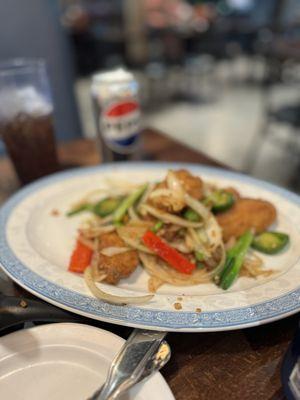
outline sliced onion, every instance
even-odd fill
[[[187,194],[186,193],[185,198],[186,204],[200,215],[203,219],[205,223],[205,233],[209,241],[209,243],[212,247],[214,249],[222,244],[223,246],[222,233],[221,229],[214,216],[203,204]]]
[[[84,245],[88,247],[92,250],[95,250],[95,245],[93,241],[88,238],[85,237],[81,235],[79,235],[78,238],[79,242],[80,242]]]
[[[188,232],[190,237],[192,240],[194,244],[194,248],[198,247],[197,246],[201,244],[201,242],[199,237],[193,228],[188,228]]]
[[[84,276],[85,281],[88,287],[94,296],[100,299],[110,303],[119,305],[134,304],[139,304],[144,303],[150,301],[153,297],[153,295],[137,296],[132,297],[122,296],[118,296],[107,293],[100,289],[95,283],[92,276],[91,268],[89,267],[85,269]]]
[[[143,224],[136,224],[133,222],[134,223],[130,223],[130,225],[122,226],[117,228],[117,232],[119,235],[120,236],[127,236],[134,239],[140,240],[144,234],[149,228],[149,225]],[[153,226],[153,222],[152,225],[150,226]]]
[[[127,226],[126,224],[126,229],[133,229],[131,228],[144,229],[142,228],[146,229],[144,230],[152,228],[154,224],[153,221],[149,221],[143,220],[139,219],[141,220],[132,220]]]
[[[153,198],[163,196],[172,196],[173,192],[169,189],[157,189],[153,191],[149,194],[149,198]]]
[[[188,236],[186,237],[189,237],[193,243],[193,250],[195,251],[199,251],[203,254],[206,259],[210,257],[211,256],[211,252],[209,252],[205,246],[201,241],[198,235],[193,228],[188,228]]]
[[[191,252],[195,251],[196,245],[195,241],[193,239],[190,234],[186,234],[185,238],[185,242],[186,246],[190,249],[190,253]]]
[[[148,200],[149,196],[153,189],[155,185],[154,183],[150,183],[147,188],[139,202],[136,208],[139,212],[141,207],[147,200]]]
[[[113,216],[111,215],[109,215],[105,217],[100,217],[96,215],[94,215],[93,218],[93,223],[94,221],[96,226],[100,226],[104,225],[113,221]]]
[[[135,211],[133,207],[130,207],[128,210],[128,214],[131,220],[132,220],[136,221],[140,219],[139,217]]]
[[[174,172],[171,170],[169,170],[166,179],[168,187],[172,192],[175,196],[182,200],[184,199],[185,191],[183,188],[181,183]]]
[[[150,276],[149,280],[148,281],[148,288],[149,292],[155,293],[159,287],[161,287],[165,282],[162,280],[154,276]]]
[[[127,252],[133,250],[127,247],[108,247],[103,249],[99,252],[105,256],[110,257]]]
[[[184,197],[186,204],[200,215],[205,222],[211,215],[212,215],[208,209],[200,202],[188,194],[186,193]]]
[[[249,274],[251,277],[256,278],[260,276],[265,277],[267,277],[276,273],[275,271],[271,269],[267,270],[263,268],[263,260],[252,251],[251,250],[247,252],[247,253],[244,260],[241,272],[245,272]]]
[[[148,254],[153,254],[153,252],[151,251],[145,246],[141,244],[139,239],[137,238],[133,238],[126,234],[122,228],[116,230],[118,234],[124,242],[133,248]]]
[[[188,221],[182,218],[159,210],[151,206],[147,205],[143,205],[142,208],[143,210],[159,219],[163,221],[163,222],[170,223],[184,227],[191,227],[198,228],[204,225],[203,224],[202,222],[194,222]]]
[[[226,253],[223,242],[220,246],[222,252],[220,260],[218,264],[210,273],[211,277],[216,278],[217,281],[219,279],[219,275],[221,272],[224,266],[226,258]]]
[[[182,241],[183,242],[178,241],[176,242],[172,242],[166,241],[169,245],[182,253],[186,254],[190,254],[191,252],[191,251],[186,244]]]
[[[170,170],[167,175],[166,180],[166,188],[164,180],[163,185],[164,187],[156,189],[150,193],[149,198],[153,199],[156,198],[163,198],[160,200],[171,206],[173,210],[181,210],[185,206],[184,195],[185,191],[184,191],[180,182],[177,178],[174,172]]]
[[[172,268],[169,267],[167,263],[155,256],[150,256],[143,253],[139,253],[139,256],[142,262],[145,269],[150,275],[155,277],[166,283],[177,286],[188,286],[203,283],[210,282],[211,278],[210,274],[204,269],[199,270],[199,269],[194,270],[191,275],[181,273]]]
[[[206,245],[208,245],[208,239],[207,235],[205,231],[205,227],[203,227],[197,230],[197,234],[201,243],[205,246]]]
[[[210,218],[206,221],[205,229],[209,242],[210,246],[214,249],[221,245],[221,243],[224,247],[222,236],[222,232],[220,227],[214,216],[211,214]]]
[[[263,265],[263,262],[261,258],[252,253],[252,254],[248,252],[245,257],[244,261],[244,265],[250,266],[255,268],[260,267]]]

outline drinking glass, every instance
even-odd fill
[[[53,121],[53,105],[51,97],[49,83],[46,71],[45,61],[37,59],[15,59],[0,63],[0,138],[2,138],[20,181],[24,184],[32,181],[42,176],[49,174],[58,170],[58,166]]]

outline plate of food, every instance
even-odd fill
[[[295,194],[271,184],[240,174],[220,169],[189,164],[153,163],[117,163],[62,172],[39,180],[21,190],[9,199],[0,212],[0,263],[3,270],[17,283],[35,295],[57,306],[88,317],[113,323],[142,328],[172,331],[211,331],[237,329],[254,326],[276,320],[297,312],[300,308],[300,208],[300,198]]]

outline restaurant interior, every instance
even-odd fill
[[[143,110],[143,126],[152,126],[193,148],[204,152],[230,167],[295,190],[299,192],[299,139],[298,128],[299,102],[298,95],[299,67],[299,35],[300,5],[297,0],[263,0],[194,1],[84,0],[38,1],[23,2],[3,0],[0,29],[3,40],[0,47],[0,60],[22,57],[40,57],[46,59],[54,99],[57,140],[68,140],[78,136],[95,137],[96,129],[90,93],[91,77],[94,72],[126,66],[134,73],[140,84],[140,99]]]
[[[45,382],[44,375],[36,380],[38,397],[32,396],[32,389],[13,388],[4,361],[9,349],[21,354],[20,345],[8,338],[14,332],[47,326],[45,322],[81,323],[107,330],[127,339],[133,327],[157,331],[156,341],[166,352],[161,360],[162,374],[170,390],[155,376],[145,383],[145,393],[140,388],[127,399],[202,400],[219,399],[300,400],[299,364],[296,383],[290,384],[300,353],[300,338],[297,313],[300,309],[298,281],[300,272],[289,272],[299,269],[300,121],[300,0],[0,0],[0,207],[0,268],[0,327],[0,398],[3,377],[3,399],[84,399],[83,394],[98,387],[96,376],[90,385],[87,366],[74,385],[72,397],[62,382],[61,392]],[[283,210],[288,222],[278,219],[285,233],[291,221],[293,226],[289,239],[279,232],[276,239],[283,241],[280,250],[291,240],[285,272],[288,276],[269,286],[234,286],[231,293],[242,293],[238,300],[218,300],[219,293],[208,290],[204,296],[213,298],[191,308],[193,290],[186,296],[182,286],[172,304],[172,314],[183,312],[185,320],[166,314],[169,292],[158,284],[161,303],[146,317],[129,305],[126,312],[117,311],[124,306],[112,306],[109,299],[103,307],[87,306],[83,296],[73,302],[72,297],[81,284],[74,283],[70,294],[62,295],[65,277],[53,272],[53,281],[59,289],[48,290],[43,282],[21,270],[21,264],[28,266],[38,276],[40,267],[51,270],[46,261],[36,263],[41,254],[50,260],[64,260],[64,252],[58,249],[55,257],[50,251],[61,239],[40,209],[44,197],[36,205],[36,214],[28,218],[28,240],[22,244],[22,228],[14,220],[12,208],[38,187],[37,178],[48,176],[41,187],[51,181],[52,172],[64,170],[61,176],[70,177],[74,167],[93,166],[108,162],[125,161],[126,165],[135,160],[144,162],[179,161],[208,166],[208,175],[211,166],[226,169],[225,178],[237,172],[243,188],[249,186],[249,197],[265,198]],[[106,74],[121,73],[132,78],[127,90],[133,95],[128,113],[116,128],[113,124],[114,107],[105,116],[101,105],[96,105],[94,85],[106,82],[98,77]],[[5,123],[11,108],[19,106],[11,93],[1,89],[12,82],[4,70],[16,70],[22,62],[36,63],[39,76],[36,84],[46,95],[44,104],[27,88],[21,95],[32,103],[11,122]],[[104,123],[111,136],[118,130],[122,138],[111,147],[100,128]],[[30,112],[39,106],[46,107],[46,116],[29,118]],[[133,210],[134,202],[146,193],[142,192],[132,201],[125,218],[139,219]],[[25,153],[24,136],[35,130],[37,134]],[[139,280],[134,274],[128,285],[122,283],[121,290],[129,292]],[[104,337],[103,344],[119,349],[123,342]],[[60,218],[60,197],[51,212],[53,218]],[[29,261],[30,250],[23,249],[29,244],[41,250]],[[75,360],[65,363],[69,379],[76,364]],[[256,303],[247,292],[262,287]],[[232,200],[237,202],[241,197],[229,183]],[[31,206],[24,205],[18,213],[20,222]],[[89,399],[112,399],[118,397],[106,397],[102,386],[102,396],[98,393]],[[167,222],[158,220],[151,232],[157,232]],[[104,228],[119,229],[125,222],[118,218],[113,228],[109,225]],[[128,139],[127,129],[136,129],[138,116],[138,132]],[[139,332],[136,328],[131,341],[142,341]],[[189,219],[189,229],[200,224],[198,219]],[[229,239],[223,250],[226,257],[230,255]],[[263,221],[269,211],[256,210]],[[27,369],[21,356],[18,371]],[[224,318],[218,310],[219,306],[228,312]],[[62,356],[53,351],[51,362]],[[15,256],[10,253],[16,235]],[[170,190],[156,180],[161,191]],[[42,159],[34,162],[37,148]],[[22,339],[26,347],[33,337]],[[82,342],[78,340],[74,345],[78,352]],[[204,309],[208,316],[197,319]],[[88,205],[79,203],[80,213]],[[278,266],[285,260],[280,252]],[[82,328],[81,338],[90,333]],[[112,244],[114,251],[123,247]],[[71,228],[64,228],[64,233],[71,233]],[[254,236],[252,226],[248,234]],[[166,331],[174,331],[165,338]],[[74,207],[69,214],[79,211]],[[134,383],[142,379],[139,374]],[[15,78],[14,85],[21,83]]]

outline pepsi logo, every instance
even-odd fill
[[[102,133],[105,138],[111,141],[118,141],[130,138],[132,136],[137,134],[140,128],[140,111],[139,104],[134,101],[124,101],[109,105],[104,111],[100,122],[101,122]]]
[[[123,102],[117,103],[111,106],[106,110],[105,115],[108,117],[118,117],[122,116],[127,115],[138,110],[139,110],[139,106],[137,102],[129,101],[125,102]]]

